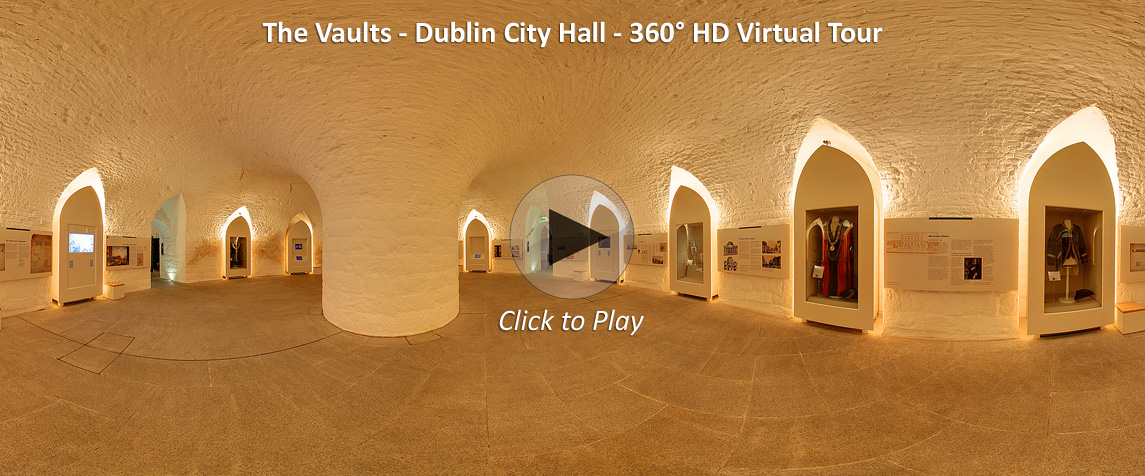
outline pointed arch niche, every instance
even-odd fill
[[[186,231],[187,215],[186,206],[182,193],[166,201],[156,212],[152,222],[153,229],[158,232],[160,245],[152,251],[159,256],[158,264],[160,277],[177,282],[186,282]]]
[[[626,253],[628,242],[632,237],[630,220],[623,219],[621,213],[614,202],[598,191],[594,191],[590,203],[590,216],[589,220],[590,228],[608,236],[608,240],[595,243],[591,246],[590,261],[590,274],[593,279],[601,281],[621,282],[627,265]]]
[[[823,143],[828,141],[815,138],[817,145],[805,160],[797,160],[794,204],[795,288],[793,309],[796,318],[866,331],[873,331],[879,308],[880,284],[879,280],[881,225],[881,185],[869,155],[855,142],[849,149],[857,152],[858,157]],[[805,141],[801,154],[807,152],[809,141]]]
[[[227,279],[252,277],[252,256],[251,249],[253,241],[252,227],[247,208],[244,206],[235,211],[228,219],[223,229],[223,244],[222,255],[223,277]]]
[[[105,200],[103,187],[97,170],[93,168],[82,173],[66,187],[57,204],[53,218],[53,234],[55,238],[52,256],[54,274],[51,281],[52,299],[61,304],[93,298],[102,294],[104,281],[103,274],[106,250],[104,246],[104,211]]]
[[[1022,225],[1020,240],[1025,242],[1024,252],[1019,258],[1025,275],[1026,335],[1038,335],[1060,333],[1103,326],[1114,322],[1118,196],[1116,157],[1112,134],[1101,111],[1091,106],[1076,113],[1051,130],[1037,150],[1022,175]]]
[[[286,274],[309,274],[313,272],[313,230],[309,218],[300,213],[293,219],[286,232]]]
[[[668,245],[668,269],[670,291],[710,299],[715,298],[715,274],[709,262],[715,258],[715,228],[718,224],[718,211],[707,188],[692,174],[674,165],[671,170]]]
[[[462,237],[463,269],[467,271],[473,271],[488,272],[492,270],[490,228],[484,216],[473,209],[468,216],[464,225]]]

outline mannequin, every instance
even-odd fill
[[[855,283],[852,272],[854,268],[854,256],[851,237],[852,223],[837,216],[832,216],[828,220],[818,219],[813,222],[812,227],[819,226],[822,231],[822,255],[819,265],[825,269],[819,286],[820,294],[833,298],[849,297],[852,293]]]
[[[1089,262],[1089,257],[1082,232],[1080,227],[1069,219],[1065,219],[1062,223],[1054,225],[1047,240],[1047,268],[1054,267],[1065,275],[1065,295],[1057,300],[1063,303],[1072,303],[1076,300],[1070,295],[1069,279],[1075,267]]]
[[[1059,271],[1061,267],[1070,267],[1088,263],[1089,257],[1081,227],[1067,218],[1061,223],[1054,225],[1047,239],[1046,251],[1047,255],[1047,266]]]

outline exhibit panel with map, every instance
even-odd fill
[[[789,260],[785,257],[787,252],[783,242],[788,239],[790,231],[789,225],[757,226],[721,229],[717,233],[718,246],[717,251],[721,257],[716,270],[726,273],[783,278],[789,276],[785,265]]]
[[[38,231],[16,228],[4,228],[0,233],[0,281],[26,279],[35,277],[50,276],[52,272],[52,235],[50,231]]]

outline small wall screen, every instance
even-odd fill
[[[74,233],[69,233],[69,253],[90,253],[94,252],[94,234]]]

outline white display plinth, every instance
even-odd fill
[[[1115,325],[1122,334],[1126,334],[1138,332],[1145,330],[1145,306],[1135,302],[1121,303],[1116,305],[1116,314]]]
[[[122,283],[106,283],[104,286],[104,297],[111,300],[117,300],[122,299],[125,295],[126,286]]]

